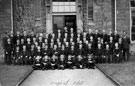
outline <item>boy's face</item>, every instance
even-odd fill
[[[118,43],[115,43],[115,47],[118,47]]]
[[[45,39],[45,43],[47,43],[47,39]]]
[[[111,36],[110,38],[111,42],[113,39]]]
[[[66,39],[64,37],[64,42],[66,42]]]
[[[24,39],[21,39],[21,43],[24,43]]]
[[[106,45],[106,49],[109,49],[109,45]]]
[[[19,47],[16,47],[17,52],[19,49]]]
[[[34,36],[33,41],[36,41],[36,38]]]
[[[71,38],[70,41],[71,42],[74,40]]]
[[[53,41],[55,40],[51,39],[51,43],[55,42]]]
[[[26,37],[27,34],[25,30],[23,33]]]
[[[101,48],[101,44],[98,44],[98,48]]]
[[[26,46],[23,46],[23,50],[26,50]]]
[[[71,49],[74,50],[74,46],[71,46]]]
[[[121,37],[119,40],[119,43],[123,42],[122,41]]]
[[[84,43],[86,40],[85,36],[83,39]]]
[[[72,46],[76,45],[74,44],[76,43],[72,42]]]
[[[115,30],[114,33],[117,34],[117,30]]]
[[[9,38],[8,37],[7,42],[11,42],[11,39]]]
[[[48,46],[46,44],[45,48],[48,49]]]
[[[17,40],[17,44],[18,43],[21,41]]]
[[[45,43],[42,43],[42,47],[45,47]]]
[[[71,33],[71,37],[75,36],[73,35],[75,34]]]
[[[62,45],[62,49],[66,48],[64,47],[66,46]]]
[[[90,39],[93,40],[93,37],[91,35]]]
[[[80,50],[82,47],[81,43],[79,46]]]
[[[93,30],[89,29],[89,33],[93,32],[91,31]]]
[[[65,37],[67,37],[67,33],[65,33]]]
[[[48,34],[46,34],[46,38],[48,38]]]
[[[71,32],[73,32],[73,28],[71,28]]]
[[[20,33],[21,32],[17,31],[17,35],[20,35]]]
[[[91,44],[88,44],[88,47],[91,47]]]
[[[105,30],[103,30],[103,33],[105,33]]]
[[[60,33],[60,30],[58,30],[58,33]]]
[[[32,50],[34,47],[34,45],[31,45]]]
[[[67,27],[65,27],[64,30],[67,30]]]
[[[56,47],[58,46],[54,45],[54,49],[58,48]]]
[[[58,45],[61,46],[61,42],[59,42]]]
[[[105,40],[101,39],[101,43],[105,42],[103,41]]]

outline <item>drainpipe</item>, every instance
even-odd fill
[[[117,4],[116,1],[118,0],[115,0],[115,30],[117,30]]]
[[[13,26],[13,1],[11,0],[11,31],[13,31],[14,33]]]

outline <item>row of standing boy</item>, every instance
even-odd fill
[[[42,57],[47,56],[50,58],[54,56],[61,57],[61,55],[64,55],[66,62],[69,56],[70,57],[74,56],[75,60],[74,62],[77,62],[77,58],[79,57],[83,57],[82,58],[83,63],[87,63],[85,62],[89,60],[88,59],[87,57],[92,56],[92,57],[96,63],[115,63],[124,61],[128,61],[130,58],[129,52],[130,40],[126,35],[126,32],[123,33],[123,37],[120,37],[116,30],[113,34],[110,30],[109,34],[106,33],[104,29],[102,33],[98,33],[98,30],[95,30],[94,34],[90,28],[87,34],[87,32],[83,32],[83,33],[79,30],[75,33],[71,27],[69,31],[65,27],[63,31],[59,30],[57,32],[49,34],[45,34],[45,37],[41,32],[39,36],[35,36],[37,35],[32,32],[31,35],[27,35],[27,31],[23,31],[23,32],[22,36],[19,31],[15,35],[12,33],[3,38],[3,47],[5,50],[5,61],[8,65],[13,64],[18,64],[23,65],[30,64],[30,65],[34,63],[37,56],[41,56]]]

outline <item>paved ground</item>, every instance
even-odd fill
[[[115,86],[102,72],[97,69],[93,70],[91,69],[87,70],[89,69],[85,69],[81,70],[78,69],[74,70],[56,70],[42,71],[38,70],[33,72],[23,83],[21,86]]]

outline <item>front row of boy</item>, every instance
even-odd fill
[[[34,63],[33,68],[36,69],[41,69],[45,70],[52,69],[52,70],[57,69],[66,69],[64,68],[68,69],[72,69],[77,68],[81,69],[85,68],[94,69],[95,63],[95,62],[92,56],[90,55],[89,55],[86,57],[85,57],[81,55],[76,56],[72,55],[68,55],[67,58],[64,54],[58,55],[58,52],[54,52],[56,53],[50,57],[45,53],[43,57],[42,57],[39,55],[36,56],[34,60]]]

